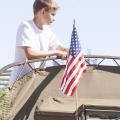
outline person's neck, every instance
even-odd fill
[[[39,21],[38,19],[34,17],[33,20],[35,24],[38,28],[42,30],[43,29],[43,25],[41,21],[40,23],[40,19]]]

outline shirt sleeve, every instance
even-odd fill
[[[50,39],[50,43],[49,48],[52,49],[56,49],[60,46],[64,46],[63,45],[58,39],[55,34],[51,31],[50,32],[51,36]]]
[[[32,34],[30,27],[31,26],[26,25],[28,24],[23,23],[19,26],[18,31],[16,37],[16,46],[30,46],[31,48],[32,44],[32,40],[33,42],[32,38],[33,40],[32,36],[31,32]]]

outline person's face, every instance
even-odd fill
[[[52,23],[54,23],[52,22],[56,20],[55,19],[56,11],[51,9],[52,10],[46,11],[44,9],[43,14],[43,16],[45,24],[49,24],[48,25]]]

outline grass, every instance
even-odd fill
[[[4,88],[0,88],[0,120],[2,120],[2,116],[3,108],[4,100],[2,95],[3,95],[5,91]]]

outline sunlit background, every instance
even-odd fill
[[[74,18],[76,21],[76,25],[78,32],[80,42],[82,46],[82,48],[85,53],[86,54],[90,53],[91,54],[95,54],[102,55],[100,54],[109,55],[120,56],[119,54],[120,48],[120,0],[57,0],[57,1],[61,7],[56,16],[56,20],[54,24],[50,27],[55,33],[57,36],[66,47],[69,47],[71,36],[73,21]],[[33,17],[33,12],[32,7],[34,0],[24,0],[16,1],[18,0],[6,1],[2,0],[0,6],[0,43],[0,56],[1,54],[0,61],[0,68],[14,61],[15,39],[18,26],[21,22],[25,20],[32,19]]]

